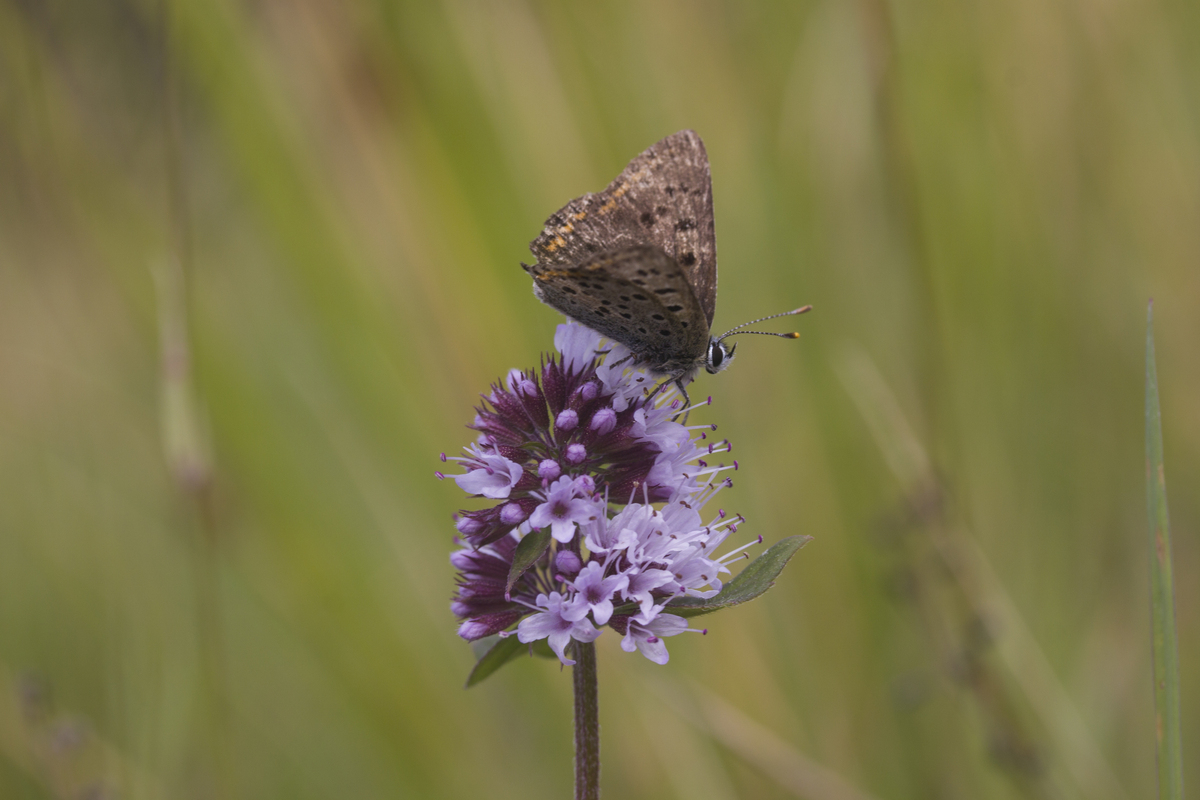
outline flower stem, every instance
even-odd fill
[[[600,796],[599,782],[600,762],[599,752],[600,748],[596,658],[594,644],[575,641],[573,647],[576,663],[573,668],[575,733],[575,800],[597,800]]]

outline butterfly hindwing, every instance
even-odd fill
[[[717,271],[710,170],[703,143],[695,132],[686,129],[662,140],[638,155],[604,191],[579,197],[548,218],[543,231],[529,246],[538,263],[526,269],[535,276],[548,269],[579,266],[605,252],[640,245],[654,246],[674,261],[689,286],[709,328],[715,311]]]

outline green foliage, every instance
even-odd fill
[[[506,637],[494,636],[479,641],[486,646],[477,649],[478,660],[468,676],[465,688],[470,688],[478,684],[504,666],[522,655],[533,655],[557,660],[557,656],[550,648],[545,640],[540,640],[531,644],[522,644],[515,635]]]
[[[1148,518],[1148,557],[1151,579],[1152,641],[1154,665],[1154,694],[1156,710],[1156,735],[1158,774],[1158,797],[1162,800],[1183,800],[1183,753],[1180,716],[1182,710],[1172,560],[1172,547],[1166,493],[1162,427],[1153,333],[1153,303],[1147,311],[1145,392],[1146,480]]]
[[[1156,777],[1143,533],[1146,497],[1140,470],[1145,296],[1155,295],[1162,420],[1172,475],[1183,763],[1200,764],[1200,612],[1194,536],[1200,528],[1200,468],[1197,268],[1200,261],[1200,3],[626,1],[574,3],[43,0],[0,4],[0,797],[245,798],[562,798],[571,782],[570,672],[541,659],[462,691],[473,657],[448,609],[457,489],[433,478],[438,453],[467,443],[477,395],[511,367],[534,367],[558,319],[533,297],[520,263],[548,214],[579,193],[598,189],[649,143],[686,126],[702,134],[712,163],[720,275],[717,328],[812,302],[795,342],[747,336],[726,373],[700,376],[691,395],[715,400],[691,416],[733,440],[741,467],[720,502],[749,521],[738,536],[820,535],[771,592],[695,636],[674,637],[666,669],[597,640],[606,797],[790,798],[808,784],[785,779],[808,762],[887,800],[1146,797]],[[758,728],[680,715],[670,693],[699,683]],[[878,376],[865,401],[842,375],[850,351]],[[177,143],[163,124],[163,73],[177,77]],[[170,151],[183,203],[167,202]],[[164,71],[159,9],[172,10]]]
[[[522,575],[547,552],[551,541],[551,531],[548,527],[531,533],[521,540],[516,549],[506,584],[506,592],[510,592],[512,588]]]

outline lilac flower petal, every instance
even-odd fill
[[[601,338],[600,334],[584,326],[569,321],[557,326],[554,341],[555,348],[562,355],[564,364],[569,370],[577,372],[583,369],[594,357]]]
[[[471,471],[463,475],[453,476],[460,489],[470,494],[477,494],[494,499],[506,499],[523,474],[522,467],[509,459],[498,455],[484,455],[481,459],[485,466]]]

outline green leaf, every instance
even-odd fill
[[[512,588],[519,579],[548,549],[551,539],[551,531],[549,527],[533,531],[526,535],[519,543],[516,549],[506,584],[506,594],[511,592]]]
[[[481,682],[505,665],[522,654],[526,646],[521,643],[515,635],[504,637],[494,637],[496,641],[477,661],[468,678],[465,688],[469,688]]]
[[[1180,686],[1171,553],[1171,543],[1163,458],[1163,444],[1153,336],[1152,302],[1147,317],[1145,397],[1147,502],[1148,506],[1149,559],[1151,568],[1152,643],[1158,756],[1158,792],[1161,800],[1183,800]]]
[[[467,677],[467,688],[474,686],[489,676],[505,664],[528,652],[528,645],[524,644],[515,636],[500,637],[493,637],[496,641],[479,660],[475,662],[475,666]]]
[[[667,605],[666,611],[684,617],[695,617],[752,600],[763,594],[774,585],[774,580],[797,551],[810,541],[813,537],[796,535],[786,538],[772,546],[749,564],[735,577],[727,583],[717,595],[706,599],[690,597],[678,598]]]
[[[490,636],[472,643],[472,647],[478,658],[466,682],[465,688],[469,688],[481,682],[507,664],[523,655],[531,654],[537,657],[557,660],[557,656],[550,648],[546,640],[539,640],[529,644],[522,644],[515,634],[506,637]]]

